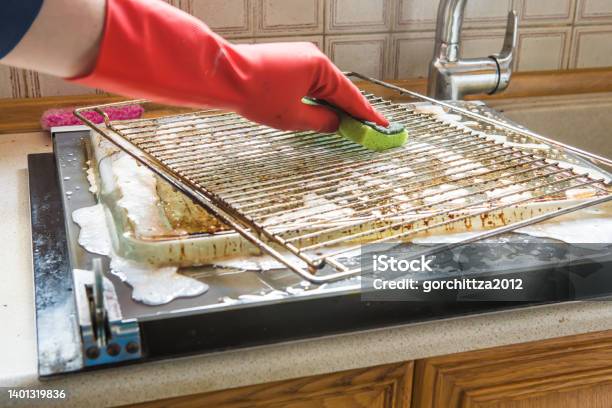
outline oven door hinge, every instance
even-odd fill
[[[92,263],[93,271],[77,269],[73,271],[77,304],[78,318],[82,341],[84,366],[94,366],[115,363],[142,358],[142,349],[139,326],[135,319],[123,319],[113,284],[103,276],[101,258],[95,258]]]

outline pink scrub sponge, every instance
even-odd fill
[[[79,125],[83,123],[73,114],[74,108],[63,108],[61,109],[52,109],[44,112],[41,118],[41,125],[43,129],[48,130],[52,127],[61,126]],[[141,117],[144,111],[144,107],[136,105],[127,105],[119,107],[109,107],[102,109],[112,121],[117,120],[121,120],[136,119]],[[85,111],[82,115],[94,123],[103,123],[103,117],[99,113],[92,111]]]

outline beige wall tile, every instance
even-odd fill
[[[575,27],[573,34],[569,66],[570,69],[579,68],[612,67],[612,26],[593,26]]]
[[[434,30],[436,26],[437,11],[440,0],[397,0],[395,16],[393,20],[393,27],[394,31],[401,31],[408,30],[412,31],[421,30]],[[466,7],[466,17],[464,23],[464,27],[468,28],[473,27],[504,27],[506,24],[508,11],[513,9],[520,0],[468,0]]]
[[[505,33],[505,29],[485,29],[481,30],[477,29],[470,29],[468,30],[464,30],[462,34],[461,54],[462,58],[484,58],[496,53],[500,52],[502,47]]]
[[[39,74],[33,71],[9,67],[5,67],[2,82],[2,86],[7,88],[2,91],[2,95],[8,95],[13,98],[28,98],[39,97],[41,96],[39,82]]]
[[[488,26],[489,27],[505,27],[507,22],[507,13],[514,8],[514,0],[468,0],[466,7],[466,17],[464,26],[468,28],[472,27],[477,28]]]
[[[323,34],[323,23],[324,5],[323,0],[258,0],[258,6],[256,9],[256,17],[257,23],[255,33],[257,36],[308,34]]]
[[[251,44],[255,43],[255,39],[251,37],[247,38],[236,38],[238,39],[232,38],[227,38],[228,40],[229,41],[234,44]]]
[[[519,31],[519,38],[515,55],[516,60],[515,64],[517,71],[528,71],[547,70],[566,69],[569,61],[569,53],[571,41],[571,27],[558,27],[556,28],[524,28]]]
[[[44,74],[38,74],[38,83],[40,96],[57,96],[68,95],[89,94],[96,93],[96,89],[89,88],[71,83],[63,80],[59,78]]]
[[[322,35],[317,36],[308,36],[274,37],[263,37],[255,39],[255,43],[263,43],[286,42],[310,42],[315,44],[319,49],[324,50],[324,40]]]
[[[173,6],[181,9],[188,12],[192,12],[190,10],[191,6],[194,1],[201,1],[199,0],[163,0]]]
[[[253,0],[192,0],[190,7],[191,13],[202,20],[217,33],[228,36],[237,37],[253,36],[254,32],[253,21]]]
[[[390,77],[394,79],[400,79],[420,77],[428,77],[429,64],[433,56],[433,51],[435,34],[432,30],[428,32],[418,32],[410,33],[392,34],[391,62]]]
[[[349,32],[353,33],[364,32],[374,32],[389,31],[391,27],[391,14],[392,0],[326,0],[326,33],[336,33]]]
[[[377,78],[384,78],[388,76],[389,58],[389,34],[365,34],[361,35],[357,35],[325,36],[325,52],[342,70],[353,71],[369,76]]]
[[[586,24],[593,24],[612,23],[612,1],[608,0],[578,0],[575,23],[579,25]]]
[[[11,68],[7,66],[0,65],[0,98],[9,98],[13,97],[11,81]],[[0,116],[0,120],[2,120],[1,115]]]
[[[563,24],[571,24],[574,19],[574,13],[576,6],[576,0],[521,0],[515,5],[520,16],[520,26]]]
[[[439,0],[424,1],[416,0],[396,0],[396,8],[395,15],[393,19],[393,28],[395,31],[410,30],[430,30],[435,28],[436,13],[438,8]]]

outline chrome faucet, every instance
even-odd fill
[[[441,100],[458,100],[469,94],[487,93],[492,94],[503,91],[508,86],[512,72],[513,55],[517,40],[518,28],[518,18],[515,11],[510,11],[508,15],[507,27],[503,47],[500,53],[483,58],[460,59],[460,37],[465,8],[466,0],[441,0],[438,11],[436,39],[433,58],[430,65],[428,92],[429,96]]]

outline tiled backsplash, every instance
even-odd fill
[[[170,3],[202,19],[218,33],[233,41],[241,43],[254,43],[280,41],[310,41],[316,44],[342,69],[355,71],[379,78],[410,78],[426,76],[428,64],[432,57],[438,0],[166,0]],[[468,0],[463,33],[463,56],[468,57],[485,56],[500,51],[504,35],[507,12],[513,8],[520,14],[520,28],[518,50],[515,60],[515,68],[519,71],[549,70],[612,66],[612,0]],[[48,76],[0,66],[0,97],[33,97],[96,92]]]

